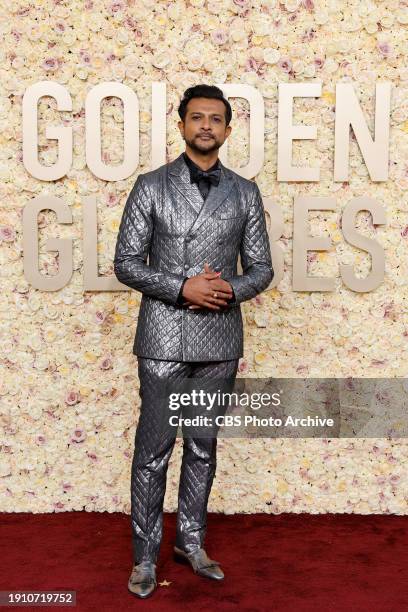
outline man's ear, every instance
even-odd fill
[[[226,140],[229,136],[232,130],[232,128],[229,124],[229,126],[227,126],[225,131],[226,135],[225,138]]]
[[[181,120],[179,120],[177,126],[178,124],[178,127],[182,136],[184,137],[184,122]]]

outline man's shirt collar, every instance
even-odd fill
[[[197,169],[203,171],[203,169],[198,166],[186,153],[187,152],[183,152],[183,156],[186,163],[189,168],[190,169],[195,167]],[[215,160],[217,161],[205,172],[209,172],[219,167],[219,159]]]

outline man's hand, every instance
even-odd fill
[[[204,268],[205,271],[196,276],[189,278],[184,285],[182,295],[187,299],[182,305],[188,305],[190,309],[200,309],[204,307],[214,310],[219,310],[224,306],[228,305],[227,300],[233,296],[231,285],[220,277],[221,272],[214,272],[206,261]]]

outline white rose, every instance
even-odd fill
[[[266,328],[268,323],[269,318],[267,313],[262,311],[260,312],[256,312],[255,315],[254,320],[258,328]]]
[[[194,53],[189,56],[187,65],[188,69],[194,71],[199,69],[202,67],[204,59],[202,55],[198,53]]]
[[[167,12],[168,17],[174,21],[178,21],[180,17],[180,6],[177,2],[173,2],[168,5]]]
[[[64,33],[62,37],[62,44],[68,49],[73,46],[76,41],[77,36],[76,38],[75,27],[74,29],[68,28]]]
[[[91,31],[95,33],[103,29],[103,28],[106,23],[106,22],[102,14],[97,13],[93,13],[90,17],[87,22],[88,27]]]
[[[12,469],[10,461],[6,460],[5,461],[4,457],[0,463],[0,477],[4,477],[12,475]]]
[[[119,62],[117,60],[116,62],[112,62],[112,63],[110,67],[110,72],[111,78],[112,80],[121,82],[125,79],[126,73],[126,67]],[[98,187],[99,189],[99,184]]]
[[[127,45],[129,42],[129,35],[127,31],[122,29],[119,29],[116,35],[115,39],[117,43],[123,46]]]
[[[271,30],[271,24],[268,19],[266,15],[259,18],[253,19],[251,23],[252,29],[255,34],[259,36],[264,36],[269,34]]]
[[[316,68],[314,64],[307,64],[309,65],[305,66],[304,72],[304,76],[310,78],[315,76],[316,74]]]
[[[33,334],[27,341],[27,346],[31,348],[35,351],[37,352],[41,350],[42,346],[42,341],[40,336],[39,335]]]
[[[297,60],[293,62],[292,68],[295,74],[299,74],[303,73],[304,69],[304,62],[301,60]]]
[[[33,364],[33,367],[39,370],[46,370],[49,365],[49,361],[47,357],[43,355],[38,355],[35,360]]]
[[[327,11],[323,10],[321,10],[316,12],[314,16],[314,20],[316,24],[321,25],[325,24],[329,20],[329,16]]]
[[[285,8],[288,12],[294,12],[298,10],[300,4],[300,0],[287,0],[284,2]]]
[[[332,58],[328,58],[325,63],[324,67],[325,71],[326,71],[331,74],[335,73],[338,69],[339,66],[337,62]]]
[[[394,16],[390,13],[386,13],[385,15],[380,18],[380,23],[383,27],[388,28],[389,28],[393,25],[394,21]]]
[[[226,70],[220,67],[217,68],[212,71],[212,76],[214,83],[225,83],[228,77],[228,74]]]
[[[258,76],[255,72],[246,72],[242,74],[241,73],[240,82],[248,84],[257,87],[258,85],[259,80],[260,80]]]
[[[169,51],[166,52],[164,51],[154,54],[151,60],[152,65],[156,67],[161,69],[165,67],[170,61],[170,55]]]
[[[378,30],[378,26],[376,21],[370,19],[370,20],[365,23],[364,27],[367,32],[367,33],[372,34],[376,33]]]
[[[30,310],[30,311],[35,312],[40,308],[42,304],[42,300],[38,294],[39,293],[35,293],[30,295],[27,301],[27,304]]]
[[[243,27],[239,29],[234,29],[230,31],[230,36],[233,42],[238,42],[243,40],[247,35]]]
[[[75,76],[81,80],[86,80],[88,77],[88,70],[85,68],[79,68],[75,70]]]
[[[407,25],[408,23],[408,8],[404,8],[399,10],[398,10],[396,14],[396,18],[399,23],[403,25]]]
[[[356,18],[352,18],[344,20],[342,27],[342,30],[346,32],[354,32],[359,31],[362,27],[362,25],[360,19]]]
[[[263,51],[263,58],[266,63],[271,65],[276,64],[279,60],[280,56],[280,52],[276,49],[270,48],[265,48]]]

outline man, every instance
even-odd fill
[[[169,406],[162,391],[163,383],[192,379],[207,381],[218,378],[230,383],[235,380],[239,358],[243,356],[243,326],[240,303],[254,297],[268,287],[273,277],[273,269],[262,201],[257,185],[226,168],[218,158],[218,151],[230,133],[231,106],[216,86],[198,85],[186,90],[178,110],[180,118],[178,126],[186,145],[185,151],[176,160],[157,169],[138,176],[125,205],[117,240],[114,262],[115,273],[120,282],[143,293],[133,351],[138,358],[141,406],[136,435],[131,477],[131,513],[134,565],[128,584],[129,591],[141,598],[149,597],[156,587],[156,563],[162,536],[163,507],[168,463],[175,443],[176,431],[169,424]],[[216,468],[216,437],[184,437],[183,455],[179,485],[175,560],[191,565],[196,574],[217,580],[224,578],[219,562],[209,558],[203,546],[206,529],[207,504]],[[243,274],[237,275],[237,255],[240,254]]]

